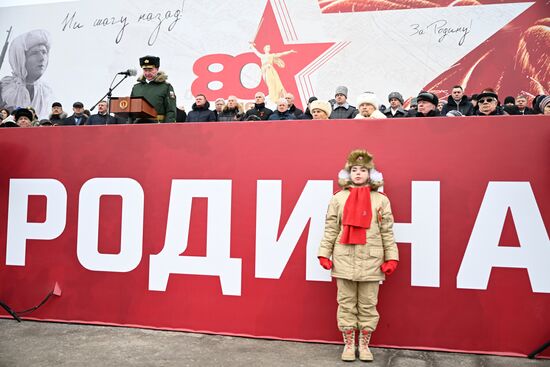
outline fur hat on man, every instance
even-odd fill
[[[348,95],[348,88],[344,86],[339,86],[336,88],[335,95],[342,94],[347,97]]]
[[[24,108],[20,108],[15,111],[15,119],[16,123],[18,121],[20,117],[26,117],[30,120],[28,121],[33,121],[33,114],[31,110]]]
[[[319,109],[323,111],[327,114],[327,118],[331,114],[332,110],[331,104],[329,102],[318,100],[314,100],[316,101],[311,102],[309,108],[311,113],[314,109]]]
[[[379,106],[377,97],[374,93],[366,92],[364,93],[363,93],[357,97],[357,107],[359,107],[364,103],[372,105],[376,109],[378,109],[378,105]]]
[[[348,188],[351,184],[350,176],[351,168],[355,166],[366,167],[369,171],[369,178],[368,183],[372,190],[378,190],[383,184],[383,175],[375,169],[372,154],[365,150],[358,149],[351,152],[348,157],[343,170],[341,170],[338,176],[338,184],[343,188]]]
[[[398,100],[399,100],[402,105],[404,104],[404,100],[402,95],[398,92],[391,92],[388,96],[388,102],[392,99],[394,98]]]
[[[439,100],[437,96],[434,93],[423,91],[419,93],[419,94],[417,97],[417,102],[424,101],[431,103],[435,106],[437,106],[439,102]]]
[[[148,56],[144,56],[139,59],[140,65],[142,69],[159,68],[160,66],[160,58],[155,56],[147,55]]]

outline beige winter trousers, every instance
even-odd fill
[[[368,281],[358,282],[340,278],[336,278],[338,291],[337,296],[338,305],[337,318],[338,326],[340,330],[352,328],[365,329],[372,332],[376,329],[379,319],[379,314],[376,307],[378,301],[379,281]]]

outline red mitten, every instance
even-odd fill
[[[321,266],[325,269],[329,270],[332,268],[332,264],[333,265],[331,260],[325,257],[319,256],[318,258]]]
[[[390,275],[394,272],[397,267],[398,263],[398,261],[394,260],[388,260],[381,265],[381,269],[386,275]]]

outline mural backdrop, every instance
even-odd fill
[[[161,57],[161,69],[167,73],[177,95],[178,105],[190,108],[195,94],[204,92],[209,100],[234,95],[243,100],[253,99],[254,93],[260,89],[268,95],[268,104],[285,92],[295,93],[298,105],[303,105],[312,94],[323,99],[333,98],[336,86],[343,85],[349,87],[349,99],[352,104],[359,93],[366,91],[376,92],[383,101],[389,92],[397,90],[407,97],[415,96],[421,89],[430,89],[444,97],[454,84],[462,84],[469,95],[489,86],[495,88],[501,96],[525,93],[530,96],[549,93],[549,34],[547,1],[345,1],[284,0],[231,2],[216,0],[206,2],[185,0],[143,1],[90,1],[84,0],[2,8],[1,42],[7,41],[5,55],[0,71],[0,77],[4,77],[3,99],[25,104],[25,96],[16,96],[16,88],[11,88],[32,65],[26,64],[19,36],[41,29],[41,36],[49,41],[46,55],[36,63],[40,76],[35,89],[41,98],[41,113],[45,114],[53,101],[59,101],[68,106],[80,99],[88,108],[105,94],[117,73],[132,68],[139,68],[138,58],[149,53]],[[132,76],[115,90],[114,95],[128,95],[135,80]],[[8,21],[25,18],[25,22]]]

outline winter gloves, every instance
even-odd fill
[[[398,263],[398,261],[394,260],[388,260],[381,265],[381,269],[386,275],[390,275],[394,272],[397,267]]]
[[[321,266],[325,269],[329,270],[332,268],[332,264],[333,265],[331,260],[325,257],[319,256],[318,258]]]
[[[390,275],[396,270],[398,263],[398,261],[394,260],[388,260],[382,264],[380,268],[381,268],[382,272],[389,276]],[[318,257],[320,265],[324,268],[324,269],[329,270],[332,268],[333,264],[331,260],[325,257],[320,256]]]

